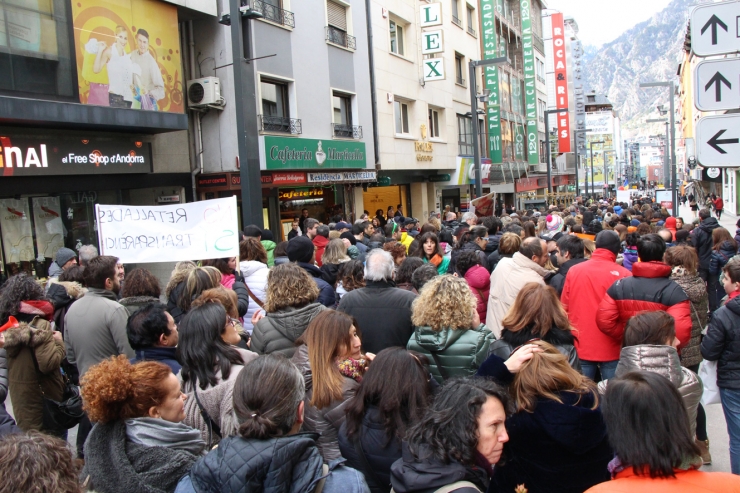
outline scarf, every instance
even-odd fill
[[[150,447],[158,446],[182,450],[196,456],[205,455],[208,451],[205,443],[201,436],[201,432],[182,423],[176,423],[156,418],[143,417],[125,420],[127,439],[131,442]]]
[[[428,261],[430,264],[436,267],[439,267],[443,260],[443,257],[437,253],[430,259]]]
[[[351,358],[345,359],[338,359],[336,363],[341,374],[346,377],[351,378],[358,382],[358,383],[362,381],[362,377],[367,368],[367,361],[363,358],[358,360]]]
[[[28,300],[19,302],[19,313],[36,316],[39,316],[47,320],[50,320],[54,313],[53,305],[49,302],[44,300]]]
[[[740,291],[736,291],[738,290],[734,291],[728,295],[728,301],[740,295]]]
[[[679,466],[673,468],[675,469],[685,471],[698,469],[703,465],[703,461],[700,456],[696,456],[692,457],[685,457]],[[607,468],[611,474],[611,478],[614,479],[618,473],[623,471],[630,466],[623,464],[617,455],[608,463]]]

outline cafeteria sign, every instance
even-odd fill
[[[366,168],[366,162],[365,143],[353,141],[337,141],[329,139],[311,139],[264,136],[265,160],[266,169],[325,169],[348,168]]]

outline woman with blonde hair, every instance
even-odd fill
[[[304,430],[320,434],[317,441],[323,460],[327,463],[341,457],[338,440],[338,432],[345,419],[345,410],[348,400],[355,395],[369,362],[375,355],[363,355],[361,348],[361,341],[352,318],[345,313],[333,310],[324,310],[311,322],[302,338],[302,343],[291,360],[300,369],[304,377],[306,388]]]
[[[599,405],[600,401],[596,386],[591,380],[572,369],[566,358],[556,347],[542,340],[535,340],[515,350],[506,361],[495,354],[490,356],[477,372],[479,376],[490,377],[502,384],[509,385],[509,391],[516,405],[516,412],[507,419],[506,423],[509,439],[504,448],[505,463],[496,466],[490,488],[495,491],[514,491],[518,484],[524,484],[529,491],[554,491],[566,493],[580,493],[592,486],[609,479],[608,463],[613,459]]]
[[[261,242],[257,238],[249,237],[240,243],[239,269],[244,279],[244,281],[250,301],[249,306],[243,320],[244,329],[251,334],[253,330],[252,318],[259,309],[263,307],[266,297],[269,269],[267,264],[268,260],[268,254]]]
[[[528,283],[519,292],[514,303],[503,320],[501,337],[490,345],[489,354],[494,354],[506,360],[516,348],[534,339],[539,339],[551,344],[566,357],[571,367],[580,373],[581,367],[574,345],[576,337],[567,315],[554,289],[537,283]]]
[[[167,298],[167,310],[176,322],[180,321],[184,313],[177,304],[186,286],[186,282],[189,275],[197,266],[193,261],[181,261],[176,263],[171,275],[170,279],[165,289],[165,295]]]
[[[177,305],[181,311],[182,317],[189,312],[192,303],[203,291],[217,287],[221,285],[221,272],[215,267],[208,266],[204,267],[197,267],[190,271],[185,281],[185,286],[178,300]]]
[[[342,264],[351,260],[347,253],[347,246],[345,240],[337,238],[329,241],[322,256],[321,276],[325,281],[333,287],[336,287],[337,278],[337,274]]]
[[[407,349],[424,354],[432,363],[430,369],[433,376],[440,383],[450,378],[473,375],[488,354],[489,345],[495,338],[492,332],[481,323],[476,309],[477,303],[467,283],[464,279],[450,275],[437,276],[425,284],[412,306],[412,324],[416,327],[407,345]]]
[[[316,284],[306,271],[293,263],[276,266],[269,272],[266,297],[264,308],[266,315],[255,323],[252,335],[251,349],[259,354],[269,354],[277,351],[289,358],[296,352],[296,342],[304,333],[310,322],[325,309],[324,305],[317,302],[319,291]]]

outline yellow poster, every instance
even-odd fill
[[[72,0],[75,48],[80,99],[81,103],[105,106],[153,111],[184,112],[177,11],[175,6],[154,0]]]

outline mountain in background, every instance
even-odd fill
[[[612,103],[622,122],[622,138],[627,138],[665,132],[663,124],[644,124],[646,118],[657,117],[656,106],[663,104],[668,108],[668,92],[667,88],[639,89],[639,82],[678,80],[676,75],[683,45],[690,7],[702,2],[695,0],[673,0],[667,7],[648,20],[640,23],[625,32],[616,39],[597,48],[587,47],[584,58],[584,70],[588,87],[600,94],[605,94]]]

